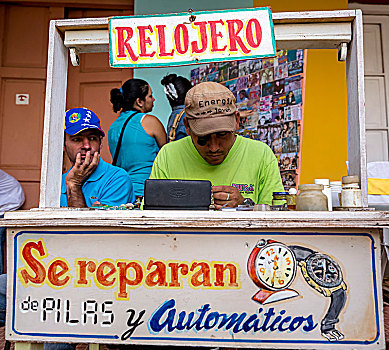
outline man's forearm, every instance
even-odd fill
[[[72,207],[83,208],[87,207],[84,196],[82,192],[82,186],[67,184],[67,197],[68,207]]]

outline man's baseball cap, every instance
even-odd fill
[[[100,128],[100,121],[97,115],[92,111],[84,107],[78,108],[73,108],[66,111],[65,118],[65,132],[70,135],[75,135],[82,131],[89,129],[96,129],[100,131],[103,137],[105,135],[104,131]]]
[[[231,132],[236,130],[236,122],[235,113],[236,109],[235,102],[236,100],[232,92],[227,88],[219,83],[211,82],[203,82],[193,87],[187,92],[185,100],[185,112],[190,128],[195,135],[202,136],[216,132],[231,131]]]

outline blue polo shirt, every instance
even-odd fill
[[[133,191],[133,187],[128,173],[124,170],[118,167],[112,165],[100,159],[99,163],[96,169],[85,182],[82,187],[82,191],[84,196],[87,207],[91,207],[94,202],[98,201],[103,205],[117,206],[123,204],[135,202],[135,197]],[[65,179],[70,170],[70,168],[62,177],[62,181],[60,203],[60,207],[67,207],[66,184]]]

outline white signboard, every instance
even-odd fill
[[[180,13],[160,15],[151,15],[120,17],[113,17],[109,19],[109,37],[110,63],[111,67],[127,67],[131,68],[172,66],[194,64],[218,61],[228,61],[242,59],[275,56],[276,50],[271,12],[268,8],[244,9],[212,11],[204,11],[189,13]]]
[[[8,275],[7,338],[16,341],[42,341],[138,344],[242,347],[331,349],[380,348],[384,346],[380,313],[382,304],[377,286],[377,267],[379,251],[374,237],[371,233],[243,232],[184,232],[76,231],[66,230],[53,231],[41,230],[15,232],[8,254],[8,263],[13,269]]]

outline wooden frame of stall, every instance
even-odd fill
[[[384,228],[389,226],[389,213],[370,211],[348,212],[237,212],[233,213],[211,212],[113,211],[94,211],[71,209],[59,209],[63,147],[63,119],[66,103],[68,60],[69,53],[73,65],[79,64],[77,53],[108,52],[108,18],[91,18],[89,19],[55,20],[50,22],[44,130],[42,158],[40,204],[39,208],[24,212],[15,212],[7,213],[4,220],[0,220],[0,225],[9,227],[9,235],[13,228],[38,227],[101,228],[113,228],[135,230],[224,230],[291,230],[295,229],[315,231],[320,228],[337,231],[345,229],[362,229],[377,233]],[[339,60],[346,60],[347,76],[349,173],[360,175],[363,206],[367,208],[367,188],[365,130],[363,40],[362,14],[360,10],[300,12],[273,13],[273,18],[277,48],[282,49],[318,48],[339,50]],[[35,348],[40,349],[40,344],[16,343],[16,349]],[[91,349],[101,348],[102,344],[90,344]],[[377,296],[382,300],[381,287]],[[382,308],[379,312],[382,321]],[[378,281],[379,288],[382,281]]]
[[[367,207],[367,187],[365,133],[363,39],[362,16],[361,10],[346,10],[342,11],[273,13],[273,18],[276,40],[278,49],[320,48],[325,49],[339,49],[339,60],[346,60],[347,66],[348,126],[349,173],[359,175],[361,183],[363,207]],[[73,65],[78,63],[78,53],[91,52],[108,52],[108,18],[88,19],[54,20],[50,22],[45,113],[41,174],[40,208],[58,208],[61,179],[63,139],[63,116],[65,111],[66,99],[68,60],[69,51]]]

